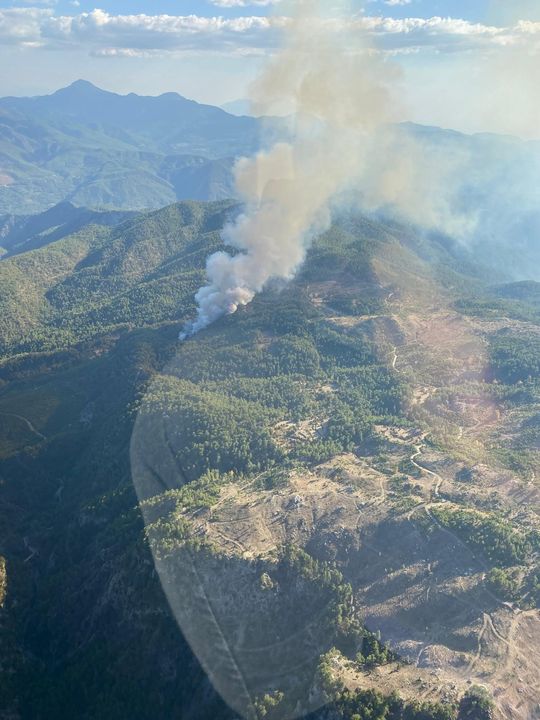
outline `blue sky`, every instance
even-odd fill
[[[56,2],[17,2],[13,0],[0,0],[0,7],[53,5],[60,14],[72,14],[77,11],[88,12],[97,7],[116,14],[135,14],[139,13],[154,14],[186,15],[193,14],[207,16],[219,14],[229,17],[238,17],[246,14],[246,10],[251,14],[267,15],[276,5],[259,6],[246,2],[244,6],[228,7],[206,0],[128,0],[99,0],[95,2],[87,0],[79,0],[78,6],[68,0],[60,0]],[[487,0],[412,0],[408,3],[393,6],[381,0],[374,0],[366,4],[368,12],[383,14],[398,18],[413,16],[428,18],[435,15],[460,17],[474,21],[482,21],[488,18],[496,4]],[[500,0],[499,6],[511,4],[513,0]],[[360,7],[363,3],[357,2],[355,6]]]
[[[407,3],[392,5],[382,0],[373,0],[366,4],[368,12],[387,15],[392,17],[401,18],[412,16],[427,18],[437,15],[464,18],[475,22],[504,21],[521,14],[515,7],[526,7],[526,14],[540,16],[540,9],[535,10],[535,6],[539,4],[536,0],[532,0],[528,3],[520,3],[513,0],[411,0]],[[246,2],[244,7],[225,7],[207,0],[132,0],[128,2],[121,0],[100,0],[96,3],[88,0],[80,0],[77,7],[68,0],[60,0],[56,3],[38,2],[18,2],[10,0],[0,0],[0,7],[10,7],[16,5],[54,5],[59,13],[72,14],[75,10],[88,12],[97,7],[116,14],[138,14],[136,13],[183,15],[193,14],[205,16],[220,14],[229,17],[238,17],[246,14],[246,9],[252,14],[266,15],[273,9],[271,4],[262,7]],[[356,2],[357,8],[363,3]]]
[[[30,95],[51,92],[81,77],[112,91],[154,94],[173,90],[197,100],[217,104],[247,96],[250,84],[268,58],[280,48],[281,27],[277,18],[286,16],[289,0],[79,0],[0,0],[0,77],[0,94]],[[403,118],[473,131],[486,130],[531,134],[530,126],[540,127],[540,103],[538,99],[540,44],[540,0],[351,0],[350,20],[361,33],[369,32],[378,51],[399,67],[402,76]],[[325,0],[325,10],[340,0]],[[527,123],[519,113],[533,117]]]

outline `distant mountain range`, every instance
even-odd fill
[[[0,214],[28,214],[42,211],[61,201],[67,200],[77,205],[131,209],[154,208],[179,199],[212,200],[233,195],[231,168],[236,156],[252,152],[260,143],[260,121],[254,118],[234,116],[219,108],[200,104],[171,92],[158,97],[124,96],[102,90],[87,82],[81,80],[48,96],[25,98],[0,98]]]
[[[230,114],[221,108],[200,104],[170,92],[157,97],[114,94],[81,80],[50,95],[41,97],[0,99],[0,248],[13,255],[22,241],[27,249],[46,240],[43,227],[36,233],[26,228],[18,240],[17,229],[25,226],[27,215],[43,213],[60,203],[70,203],[69,218],[78,207],[106,210],[135,211],[156,209],[179,200],[216,201],[235,198],[232,170],[236,157],[249,154],[278,137],[288,136],[290,120],[274,118],[271,124],[264,119]],[[415,169],[412,197],[398,198],[397,220],[414,225],[419,238],[424,230],[435,230],[473,249],[483,263],[488,255],[495,269],[502,269],[506,277],[540,279],[540,253],[537,246],[540,229],[540,143],[488,134],[470,136],[457,132],[405,123],[387,160],[391,171],[394,154],[399,169],[399,153],[407,154],[409,145],[414,149],[410,163]],[[383,208],[386,217],[396,214],[392,206]],[[58,211],[42,219],[47,223]]]

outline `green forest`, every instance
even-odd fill
[[[138,214],[111,226],[96,219],[72,233],[0,261],[0,527],[4,535],[0,566],[0,630],[9,658],[0,698],[24,720],[40,718],[230,720],[236,715],[219,699],[173,619],[154,569],[151,548],[163,558],[185,545],[189,535],[178,514],[213,507],[227,483],[256,478],[260,489],[277,492],[293,469],[311,470],[340,454],[357,453],[364,447],[383,458],[384,449],[373,428],[377,425],[410,427],[406,415],[410,393],[406,378],[392,367],[392,353],[361,325],[338,326],[331,318],[384,313],[386,293],[375,279],[370,259],[397,242],[388,227],[362,218],[345,218],[317,239],[297,279],[284,287],[271,286],[249,306],[180,344],[178,331],[195,314],[194,292],[203,283],[205,257],[222,246],[219,229],[238,211],[235,203],[185,203]],[[411,703],[385,692],[351,691],[334,683],[325,661],[334,648],[363,671],[403,660],[351,615],[351,587],[337,568],[296,547],[287,547],[279,558],[257,569],[257,583],[264,574],[299,578],[305,603],[323,598],[332,612],[325,618],[327,637],[317,672],[328,706],[311,717],[324,720],[490,720],[492,703],[480,687],[471,689],[455,706],[424,702]],[[502,516],[433,508],[433,515],[487,561],[489,586],[513,600],[527,592],[531,605],[540,596],[538,575],[527,576],[517,592],[513,572],[538,552],[538,537],[511,529]],[[496,332],[489,338],[490,378],[505,401],[518,403],[516,393],[536,391],[540,345],[533,337]],[[157,519],[145,529],[132,481],[130,446],[135,423],[148,421],[148,441],[167,449],[176,464],[175,484],[144,500],[143,509]],[[458,300],[455,306],[470,317],[503,312],[537,323],[537,288],[531,285],[511,290],[488,288],[483,296]],[[278,718],[287,695],[279,689],[256,699],[258,718]],[[323,303],[314,302],[311,288],[333,282],[333,295]],[[196,549],[227,565],[217,550],[206,546]],[[400,473],[420,473],[404,457]],[[537,423],[529,418],[523,432],[535,433]],[[305,421],[305,434],[290,430]],[[455,282],[456,262],[446,274]]]

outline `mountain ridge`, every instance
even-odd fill
[[[237,118],[219,107],[200,103],[173,92],[169,92],[154,96],[150,95],[139,95],[135,93],[122,94],[102,89],[86,80],[80,79],[47,95],[26,97],[10,97],[0,98],[0,107],[10,107],[22,110],[27,106],[32,106],[34,112],[66,113],[79,120],[84,119],[91,122],[105,122],[109,119],[115,121],[137,126],[136,120],[146,113],[144,120],[159,120],[159,114],[165,111],[174,111],[183,113],[187,110],[193,111],[199,122],[203,119],[214,118],[229,122],[230,126],[242,127],[244,131],[256,125],[255,119],[246,117],[237,122]],[[181,116],[175,116],[176,120],[185,118]]]
[[[176,200],[220,200],[234,195],[232,170],[236,156],[251,153],[260,146],[261,121],[251,118],[237,118],[216,107],[200,104],[173,93],[156,96],[120,95],[103,90],[83,80],[46,96],[0,99],[0,214],[28,214],[42,211],[65,199],[79,205],[130,210],[159,207]]]
[[[278,139],[286,139],[293,130],[290,118],[273,118],[270,127],[266,118],[236,117],[217,107],[197,103],[173,92],[156,96],[122,95],[103,90],[82,79],[47,96],[0,99],[0,215],[24,215],[42,212],[65,200],[79,207],[115,210],[152,210],[180,200],[217,201],[237,197],[233,170],[237,157],[251,154]],[[433,179],[426,197],[410,203],[418,237],[430,229],[421,226],[426,217],[444,234],[474,249],[480,261],[490,256],[494,272],[512,270],[516,277],[540,278],[536,238],[540,232],[540,214],[535,190],[540,169],[540,144],[511,137],[482,134],[468,136],[456,131],[404,123],[399,128],[396,151],[409,148],[423,175]],[[418,147],[422,148],[421,159],[416,158]],[[522,260],[530,255],[534,262]]]

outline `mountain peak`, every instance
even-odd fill
[[[94,89],[98,89],[97,86],[96,86],[89,81],[84,79],[78,79],[69,85],[68,88],[76,89],[77,88],[84,88],[88,89],[90,88]]]
[[[98,87],[89,81],[82,79],[78,79],[66,87],[60,89],[53,93],[54,96],[65,95],[77,95],[100,94],[108,93],[104,90]]]

